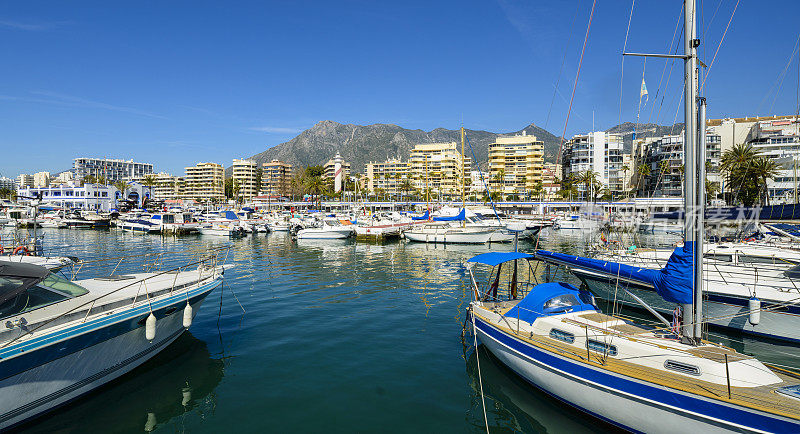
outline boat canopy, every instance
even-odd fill
[[[236,213],[232,211],[224,211],[223,215],[225,219],[233,220],[237,220],[239,219]]]
[[[7,301],[15,297],[29,288],[43,280],[50,272],[46,268],[36,265],[4,261],[0,261],[0,308]]]
[[[693,265],[692,242],[686,242],[683,247],[677,247],[673,252],[664,268],[657,270],[643,268],[612,262],[559,253],[540,250],[536,252],[536,257],[546,261],[551,259],[561,263],[599,272],[611,277],[617,277],[651,284],[659,295],[668,302],[683,304],[693,304],[693,296],[692,267]]]
[[[411,216],[411,219],[415,221],[428,220],[430,216],[429,211],[426,210],[424,214],[422,216],[414,217],[416,216]]]
[[[491,252],[485,253],[470,258],[467,262],[472,263],[477,263],[494,266],[510,261],[518,259],[533,259],[535,255],[519,252]]]
[[[452,221],[461,221],[465,220],[465,210],[463,207],[458,214],[454,216],[440,217],[435,217],[434,216],[433,221],[441,222]]]
[[[551,282],[537,285],[521,300],[502,316],[509,318],[517,318],[532,324],[539,317],[570,312],[589,311],[598,310],[594,304],[592,295],[586,291],[582,291],[570,284],[562,282]]]

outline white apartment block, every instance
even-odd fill
[[[76,179],[81,180],[88,176],[93,176],[95,179],[104,178],[109,184],[119,180],[130,180],[140,178],[153,173],[153,165],[148,163],[139,163],[132,160],[111,159],[89,158],[75,158],[72,170]]]
[[[36,188],[41,188],[50,186],[51,177],[50,172],[38,172],[33,174],[33,186]]]
[[[32,175],[26,174],[20,174],[17,178],[17,185],[20,189],[28,187],[33,187],[34,185],[34,180]]]
[[[257,163],[253,161],[245,159],[234,159],[232,166],[232,177],[233,181],[239,188],[237,199],[248,200],[258,195],[260,188],[258,177],[259,168]]]
[[[186,167],[184,198],[202,201],[224,200],[224,169],[222,165],[210,162],[204,162],[190,167]]]
[[[504,137],[498,136],[494,143],[490,144],[488,148],[490,178],[494,191],[500,192],[504,195],[514,195],[525,196],[534,184],[543,182],[544,144],[534,136],[529,136],[523,132],[523,135]]]
[[[563,157],[564,176],[578,177],[582,174],[589,171],[595,172],[597,181],[605,188],[613,193],[623,191],[623,177],[621,171],[623,160],[622,154],[623,148],[623,139],[621,135],[600,131],[579,135],[575,135],[565,146]],[[577,187],[581,197],[586,199],[586,185],[578,182]]]
[[[371,162],[366,164],[366,186],[369,191],[375,192],[379,189],[390,195],[396,195],[410,192],[401,191],[402,187],[406,181],[410,181],[410,164],[408,161],[404,162],[398,158],[394,158],[381,162]]]
[[[282,196],[292,194],[291,187],[291,183],[293,172],[291,164],[274,159],[269,163],[263,163],[262,186],[261,190],[268,196]]]
[[[471,164],[471,159],[462,155],[459,151],[456,141],[447,143],[418,144],[412,149],[410,157],[411,177],[414,187],[424,192],[427,187],[433,195],[456,196],[461,194],[463,185],[469,175]]]
[[[800,177],[800,121],[797,117],[768,121],[760,121],[755,125],[750,143],[761,156],[774,160],[779,166],[779,173],[774,179],[768,179],[767,183],[770,199],[777,203],[796,203],[798,198],[798,184]]]

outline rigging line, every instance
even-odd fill
[[[737,0],[728,23],[722,36],[711,62],[706,70],[703,80],[700,86],[700,94],[704,88],[705,81],[710,73],[712,67],[723,42],[731,24],[739,4],[740,0]]]
[[[671,77],[672,73],[674,69],[675,62],[670,62],[670,71],[667,77],[667,81],[664,87],[664,92],[662,95],[662,99],[658,111],[656,115],[655,123],[658,125],[661,111],[663,107],[666,94]],[[683,34],[684,30],[682,26],[679,34],[678,41],[683,40]],[[680,45],[679,41],[675,46],[673,54],[677,54],[678,49]],[[680,22],[680,17],[683,15],[681,14],[678,19],[678,22]]]
[[[588,37],[597,0],[593,0],[592,8],[591,9],[584,41],[575,80],[573,85],[573,89],[562,135],[558,154],[556,164],[558,164],[560,159],[561,154],[563,151],[563,146],[568,123],[576,90],[586,46],[588,42]]]
[[[798,39],[793,47],[793,49],[786,67],[783,72],[781,72],[776,80],[772,85],[767,93],[765,93],[764,97],[761,102],[757,108],[756,113],[759,113],[761,106],[765,103],[767,99],[772,93],[773,89],[776,85],[781,76],[784,75],[790,64],[794,56],[794,52],[797,50],[797,46],[800,41],[800,35],[798,35]]]
[[[562,61],[552,97],[550,106],[544,127],[545,131],[547,129],[553,106],[556,95],[560,81],[567,56],[568,51],[575,23],[577,19],[580,3],[576,1],[576,8],[570,28],[570,30],[562,59]]]
[[[651,110],[650,115],[648,119],[648,123],[652,123],[652,117],[655,110],[655,106],[658,99],[659,94],[661,94],[661,87],[668,65],[674,65],[674,62],[665,62],[657,89],[656,94],[654,98],[654,104],[651,105]],[[672,39],[668,47],[667,52],[670,52],[677,36],[682,15],[683,11],[682,6],[679,10],[679,13],[677,17]],[[666,91],[666,87],[665,85],[664,94]],[[670,75],[672,71],[670,68]],[[662,96],[662,103],[663,101],[663,94]],[[669,79],[667,83],[668,86]]]
[[[622,55],[621,63],[620,86],[619,114],[618,124],[622,124],[622,114],[623,98],[623,94],[624,62],[626,56]],[[628,23],[623,47],[623,53],[627,52],[626,51],[629,34],[630,26],[632,19],[633,9],[634,11],[635,0],[632,0]]]
[[[793,60],[795,53],[800,52],[800,35],[798,35],[798,40],[796,44],[796,48],[793,52],[789,60],[783,73],[777,88],[774,96],[773,101],[770,107],[770,112],[773,112],[774,106],[777,99],[780,93],[780,89],[782,88],[782,84],[788,74],[788,70]]]

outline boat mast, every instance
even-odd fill
[[[684,93],[684,118],[685,123],[684,138],[684,162],[685,166],[684,199],[684,232],[685,242],[693,245],[693,261],[692,280],[694,284],[694,303],[683,305],[683,336],[698,343],[702,336],[702,274],[704,198],[700,196],[704,179],[698,177],[704,170],[704,159],[701,158],[704,153],[698,146],[697,71],[697,48],[701,42],[696,37],[696,0],[684,0]]]
[[[461,188],[462,204],[462,208],[465,212],[465,159],[464,149],[465,139],[465,131],[463,125],[460,130],[461,134],[461,153],[462,157],[461,164]],[[466,221],[465,219],[462,223],[462,227],[465,227]]]

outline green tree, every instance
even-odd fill
[[[737,144],[723,153],[721,160],[720,168],[725,178],[726,183],[733,199],[740,202],[745,206],[751,206],[760,200],[764,203],[768,203],[769,195],[767,184],[768,179],[774,178],[779,173],[777,163],[765,157],[760,156],[757,150],[748,144]]]

